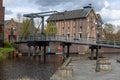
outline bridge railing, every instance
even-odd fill
[[[14,42],[20,42],[33,41],[60,41],[73,42],[81,42],[86,43],[84,42],[88,43],[92,43],[90,42],[95,43],[96,43],[96,39],[90,38],[76,38],[72,36],[66,37],[68,36],[61,36],[57,35],[55,36],[44,36],[44,38],[40,37],[41,36],[27,37],[18,37],[20,38],[16,41]]]
[[[61,36],[58,35],[54,36],[47,36],[41,37],[41,36],[27,37],[21,37],[15,42],[20,42],[33,41],[59,41],[72,42],[76,42],[85,43],[98,44],[102,44],[116,46],[120,46],[120,41],[114,40],[99,40],[97,43],[97,39],[91,38],[76,38],[72,36],[66,37],[68,36]]]
[[[120,46],[120,41],[116,40],[101,40],[100,39],[99,44],[103,44],[116,46]]]

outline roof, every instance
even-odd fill
[[[97,14],[98,20],[103,24],[102,18],[101,18],[100,14]]]
[[[6,25],[10,20],[5,20],[4,24]]]
[[[21,23],[14,21],[13,18],[9,20],[5,20],[4,25],[6,25],[10,22],[13,21],[15,24],[20,25]]]
[[[58,20],[71,19],[81,18],[85,18],[88,14],[92,8],[84,8],[82,9],[74,10],[70,11],[66,11],[58,13],[56,13],[50,16],[47,20],[47,21]]]

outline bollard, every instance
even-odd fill
[[[59,73],[59,77],[68,78],[72,77],[73,75],[73,69],[69,66],[64,66],[66,67],[61,67],[58,69]]]
[[[111,71],[112,69],[111,64],[109,60],[110,59],[104,58],[103,59],[99,59],[100,63],[99,61],[100,67],[100,72]]]

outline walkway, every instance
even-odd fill
[[[73,67],[73,77],[71,78],[63,78],[59,80],[120,80],[120,63],[117,63],[116,61],[116,57],[118,56],[113,57],[115,58],[110,58],[110,61],[112,65],[112,71],[108,72],[95,72],[95,65],[96,61],[94,60],[92,61],[86,58],[80,58],[80,56],[76,57],[73,57],[73,59],[71,63],[69,65]]]

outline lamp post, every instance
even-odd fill
[[[13,42],[14,40],[14,32],[15,28],[13,27],[12,27],[8,30],[10,30],[10,42]]]
[[[97,25],[97,39],[96,44],[97,42],[96,51],[96,72],[100,72],[100,68],[99,59],[99,54],[98,53],[99,49],[99,45],[97,44],[99,44],[101,33],[100,35],[101,31],[100,33],[101,28],[100,30],[101,24],[98,20]]]

